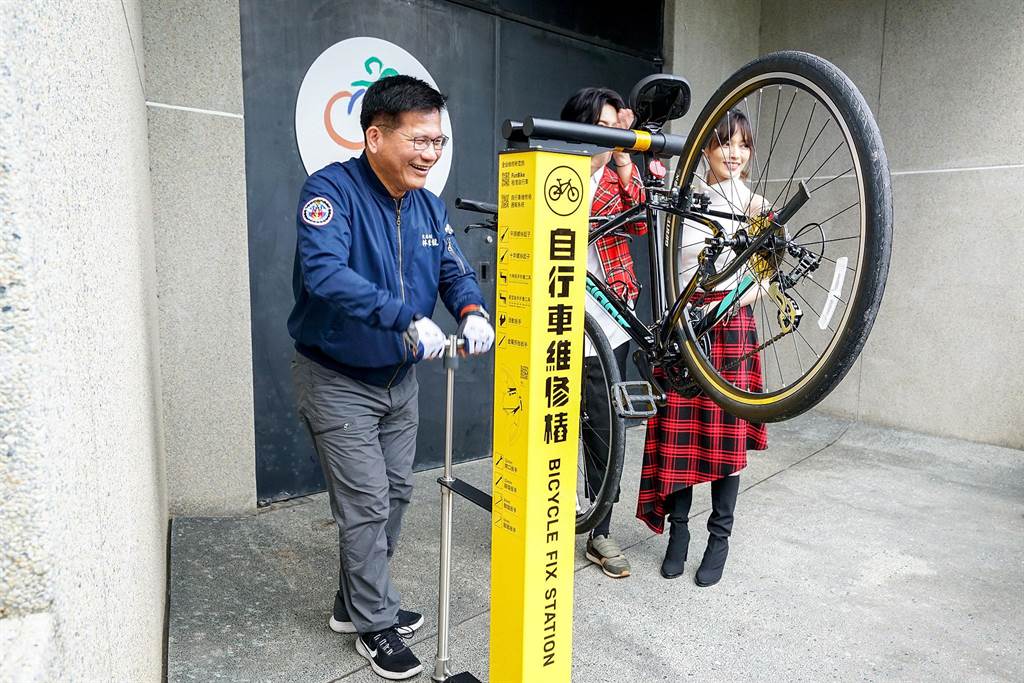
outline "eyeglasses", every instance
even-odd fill
[[[407,135],[395,128],[383,125],[378,125],[379,128],[386,128],[395,132],[412,142],[414,149],[418,151],[426,150],[428,146],[432,146],[434,150],[439,152],[446,146],[450,139],[448,136],[444,135],[434,138],[430,138],[425,136],[419,136],[415,137]]]

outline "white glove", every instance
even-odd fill
[[[470,354],[481,354],[487,352],[491,347],[494,341],[495,333],[491,325],[481,315],[469,314],[464,317],[459,334],[465,341],[465,350]]]
[[[446,337],[440,328],[429,318],[424,317],[413,321],[406,332],[405,337],[415,355],[422,353],[422,359],[440,358],[444,353],[446,342]]]

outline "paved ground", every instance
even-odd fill
[[[755,456],[743,479],[729,561],[722,584],[704,590],[693,585],[693,561],[682,578],[667,582],[657,574],[665,542],[633,518],[643,431],[631,429],[623,494],[612,528],[634,566],[632,578],[609,580],[585,560],[578,542],[574,634],[574,681],[781,680],[1024,680],[1024,452],[878,428],[812,414],[770,429],[771,449]],[[173,521],[168,665],[169,681],[380,681],[353,650],[353,637],[336,635],[326,627],[335,581],[337,546],[326,498],[320,495],[249,517],[224,519],[179,518]],[[479,509],[463,501],[456,502],[453,583],[452,670],[470,670],[483,680],[487,672],[489,521]],[[437,546],[439,513],[436,470],[417,474],[417,497],[408,515],[394,570],[406,606],[425,613],[427,621],[411,645],[426,665],[418,680],[429,680],[436,643]],[[705,544],[709,486],[696,489],[690,554],[699,560]],[[457,475],[483,488],[489,484],[489,460],[458,466]]]

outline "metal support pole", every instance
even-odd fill
[[[446,372],[446,399],[444,465],[441,490],[441,520],[438,613],[438,627],[437,650],[434,672],[431,679],[440,683],[447,680],[451,674],[448,668],[449,654],[448,644],[450,595],[450,578],[452,491],[449,486],[454,480],[452,473],[454,392],[455,371],[458,365],[458,355],[459,341],[457,335],[449,335],[444,358],[444,365]]]

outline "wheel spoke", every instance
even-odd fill
[[[765,161],[764,174],[761,179],[765,189],[767,186],[768,179],[770,176],[770,168],[771,160],[777,140],[775,136],[776,126],[778,118],[778,111],[781,98],[781,86],[778,86],[776,104],[773,118],[772,131],[770,137],[770,144],[768,153],[768,157]],[[761,186],[755,183],[755,192]],[[762,187],[759,193],[764,195],[765,191]]]
[[[811,190],[812,194],[820,190],[835,180],[840,178],[853,171],[853,167],[851,167],[843,172],[837,175],[825,182]]]
[[[860,239],[860,235],[856,235],[852,236],[849,236],[837,238],[829,238],[813,242],[800,243],[792,242],[793,246],[807,247],[834,242],[843,241],[854,239]]]
[[[812,107],[807,122],[803,136],[801,140],[800,148],[796,154],[797,162],[791,175],[785,186],[785,197],[783,200],[783,205],[788,202],[790,187],[804,159],[800,156],[803,151],[803,147],[806,142],[807,136],[813,116],[815,112],[817,102],[812,99]],[[810,153],[810,147],[807,152]],[[779,200],[777,196],[776,202]],[[814,139],[816,143],[817,138]]]
[[[821,357],[820,355],[810,342],[806,338],[800,331],[798,327],[794,331],[805,343],[810,348],[816,359]]]
[[[837,266],[839,265],[836,261],[827,256],[823,254],[818,255],[824,259]],[[847,265],[845,268],[856,275],[857,270]]]
[[[852,309],[879,284],[865,278],[868,287],[850,287],[866,254],[887,256],[887,246],[864,231],[864,220],[878,221],[873,201],[888,198],[888,185],[880,185],[878,165],[884,158],[865,154],[866,145],[877,141],[877,132],[848,113],[856,109],[845,90],[836,87],[831,68],[797,56],[774,55],[738,74],[721,90],[723,99],[710,103],[707,111],[718,112],[719,121],[698,120],[697,124],[705,133],[701,150],[687,150],[690,165],[678,174],[680,186],[705,192],[712,201],[722,236],[733,237],[743,227],[747,238],[721,248],[704,247],[698,238],[716,231],[686,218],[671,236],[677,259],[671,287],[675,295],[694,274],[703,272],[697,264],[682,261],[683,251],[690,260],[695,252],[713,260],[718,273],[736,270],[727,280],[734,289],[744,278],[755,277],[754,285],[735,301],[751,301],[742,311],[748,327],[758,330],[755,348],[709,368],[711,384],[705,387],[710,396],[738,414],[772,418],[772,410],[783,405],[795,410],[814,393],[806,388],[832,390],[836,373],[854,345],[836,343],[850,331]],[[754,142],[739,152],[747,164],[744,177],[721,162],[735,160],[736,149],[718,149],[716,145],[728,145],[741,111],[749,122]],[[729,371],[746,362],[760,363],[768,400],[755,401],[755,392]],[[794,203],[804,184],[812,196],[786,224],[762,217]],[[735,261],[760,237],[760,246],[739,265]],[[795,307],[803,310],[802,323],[788,320]],[[707,353],[698,345],[700,356],[719,357],[718,347]],[[778,288],[786,282],[792,283],[785,291]],[[835,182],[852,178],[857,182]]]
[[[804,277],[801,281],[808,281],[812,283],[827,294],[831,291],[822,285],[812,278],[808,277]],[[796,268],[796,266],[785,259],[782,261],[788,266]],[[847,301],[838,296],[837,295],[837,299],[845,305],[849,305]]]
[[[800,367],[800,374],[801,376],[805,373],[799,350],[799,346],[797,342],[796,337],[791,334],[789,335],[793,342],[794,351],[796,355],[799,367]],[[795,332],[798,328],[794,328]]]
[[[807,300],[799,291],[794,289],[793,292],[801,301],[805,305],[821,320],[821,315]],[[828,329],[834,334],[837,332],[828,324]]]
[[[803,162],[810,154],[820,137],[831,122],[832,118],[828,118],[822,126],[822,127],[818,132],[802,158],[798,161],[798,166],[802,165]],[[795,172],[794,176],[789,180],[790,184],[795,177]],[[788,186],[787,188],[787,201],[788,199]]]
[[[828,156],[810,176],[809,178],[813,178],[817,176],[817,174],[839,150],[843,147],[844,143],[841,141],[836,147]]]
[[[858,206],[860,202],[854,202],[854,203],[829,217],[822,221],[818,222],[819,226],[823,225],[828,222],[848,211]]]
[[[758,169],[756,144],[751,147],[752,176],[759,178],[760,176]],[[751,118],[750,115],[749,106],[747,101],[747,97],[743,97],[743,104],[746,111],[746,115],[749,123]],[[757,134],[755,129],[754,138],[755,143],[757,139]],[[755,125],[759,124],[759,120]],[[749,203],[747,208],[749,209]]]
[[[762,299],[762,312],[765,323],[766,341],[774,337],[774,332],[771,325],[771,315],[768,313],[767,308]],[[780,360],[774,344],[770,344],[771,347],[776,360],[779,376],[780,386],[785,386],[785,381],[783,374]]]
[[[585,338],[595,355],[586,357],[583,375],[585,387],[581,400],[581,421],[577,460],[578,479],[575,492],[577,501],[576,522],[577,531],[581,533],[591,528],[597,520],[594,515],[606,505],[609,494],[618,482],[612,480],[612,472],[621,466],[621,419],[616,415],[611,396],[614,377],[613,362],[609,360],[607,342],[602,341],[600,345],[594,342],[593,321],[587,316]],[[595,407],[605,410],[608,417],[607,423],[600,429],[594,429]],[[588,393],[586,385],[591,383],[595,384],[594,391]]]

